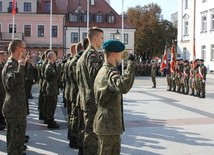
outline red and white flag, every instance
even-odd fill
[[[160,68],[162,72],[167,66],[167,48],[165,46],[164,54],[162,58],[162,62]]]
[[[12,14],[15,15],[16,13],[16,0],[13,0],[12,3]]]
[[[171,49],[171,55],[170,68],[171,73],[174,73],[175,69],[175,64],[176,60],[175,51],[174,42]]]

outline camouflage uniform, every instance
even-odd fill
[[[58,74],[59,74],[56,69],[56,64],[51,64],[53,63],[48,62],[45,69],[45,80],[47,81],[46,92],[46,101],[47,107],[46,112],[46,117],[48,125],[48,127],[51,127],[53,124],[54,120],[54,116],[56,108],[57,102],[57,95],[59,94],[58,83]]]
[[[76,105],[78,92],[78,88],[76,74],[76,64],[79,57],[77,54],[71,61],[69,67],[69,77],[71,86],[70,93],[70,99],[69,99],[71,102],[70,116],[69,120],[70,120],[69,124],[71,137],[70,136],[70,141],[69,146],[73,148],[79,147],[78,146],[77,140],[78,136],[78,108],[80,108]]]
[[[11,155],[20,155],[23,153],[24,147],[25,135],[26,125],[27,107],[26,105],[27,103],[25,85],[25,78],[24,80],[25,72],[24,74],[25,67],[20,65],[18,65],[18,61],[12,58],[9,58],[4,67],[2,74],[2,79],[5,91],[6,91],[6,95],[4,103],[2,110],[4,116],[7,124],[7,144],[8,154]]]
[[[201,64],[199,68],[201,76],[200,77],[200,95],[199,93],[200,96],[198,97],[205,98],[205,89],[206,79],[207,69],[205,65],[203,64]]]
[[[42,93],[43,97],[42,95],[43,100],[42,104],[42,108],[44,120],[44,123],[47,124],[47,120],[46,113],[47,115],[47,110],[48,106],[47,108],[46,97],[46,93],[47,95],[46,89],[47,85],[47,81],[45,77],[45,69],[48,62],[48,61],[49,60],[45,59],[42,64],[41,67],[41,74],[43,79],[42,82]]]
[[[4,102],[5,96],[5,92],[2,81],[2,71],[5,63],[1,62],[0,63],[0,126],[3,125],[5,125],[5,121],[4,117],[2,113],[2,107]],[[3,130],[3,127],[2,128]]]
[[[112,65],[106,62],[103,65],[103,66],[98,73],[95,82],[94,88],[95,100],[98,107],[94,120],[93,127],[94,133],[98,134],[99,142],[99,149],[100,155],[106,154],[107,155],[120,155],[120,147],[121,141],[120,136],[123,131],[122,109],[121,98],[122,94],[126,94],[131,88],[133,84],[134,80],[134,62],[129,60],[128,61],[127,70],[125,70],[124,75],[120,76],[120,72]]]
[[[189,74],[190,72],[189,83],[189,84],[191,91],[190,95],[193,95],[194,97],[195,91],[194,92],[195,86],[195,73],[193,67],[191,66],[190,70]]]
[[[83,150],[83,154],[86,155],[96,155],[98,151],[98,141],[97,137],[93,132],[93,122],[95,114],[97,109],[95,103],[93,86],[94,84],[94,80],[98,72],[102,65],[103,61],[100,59],[99,54],[94,47],[90,46],[89,46],[85,52],[82,55],[77,63],[76,72],[78,81],[77,81],[80,98],[80,106],[83,111],[84,125],[84,131]]]
[[[156,80],[157,66],[155,62],[153,65],[152,63],[151,70],[151,76],[153,84],[153,88],[156,88]]]
[[[37,65],[38,77],[39,83],[38,81],[39,85],[39,91],[38,104],[39,114],[39,118],[40,120],[44,120],[44,114],[43,109],[44,101],[44,97],[42,89],[42,85],[43,83],[44,77],[42,73],[42,68],[43,60],[40,60]]]
[[[197,64],[194,69],[195,75],[195,79],[194,83],[195,81],[195,86],[196,96],[199,97],[200,95],[200,83],[199,70],[199,66],[201,65]]]
[[[185,94],[189,94],[189,85],[190,71],[190,67],[188,63],[186,62],[184,62],[188,64],[185,64],[183,71],[184,85],[184,91],[183,89],[184,93]]]
[[[70,99],[71,83],[70,74],[69,76],[70,72],[70,68],[71,70],[70,66],[72,58],[73,57],[70,57],[65,64],[64,68],[65,84],[65,98],[66,102],[67,116],[68,130],[67,137],[69,140],[71,135],[70,126],[71,128],[70,123],[70,118],[71,108],[71,104],[72,104]]]

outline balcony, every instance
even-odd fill
[[[0,33],[0,40],[5,41],[11,41],[12,39],[12,33],[7,32],[4,32]],[[20,39],[23,40],[24,38],[24,34],[22,33],[14,33],[14,38]]]

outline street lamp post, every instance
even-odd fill
[[[114,32],[115,38],[117,41],[120,41],[120,36],[121,34],[118,30],[118,28],[115,34]]]

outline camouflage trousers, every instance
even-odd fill
[[[84,129],[83,149],[83,154],[86,155],[97,155],[98,153],[98,139],[96,134],[94,133],[93,132],[93,125],[94,117],[96,113],[97,112],[91,111],[84,111],[83,115],[85,128]]]
[[[57,96],[51,96],[47,95],[46,98],[46,113],[47,111],[46,115],[46,119],[49,121],[53,121],[54,120],[54,116],[56,108],[57,102]]]
[[[120,155],[121,145],[121,140],[120,135],[98,135],[99,143],[99,155]]]
[[[25,137],[26,127],[26,117],[18,117],[20,118],[12,117],[6,117],[7,131],[6,137],[7,141],[7,149],[8,155],[22,155],[24,148]]]
[[[152,78],[153,86],[156,86],[156,76],[152,75],[151,78]]]

